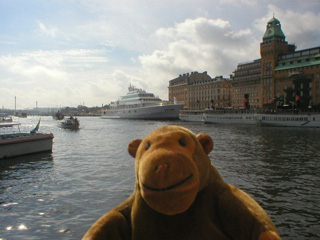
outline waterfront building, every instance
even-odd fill
[[[179,77],[176,78],[169,81],[168,94],[169,103],[174,103],[174,99],[179,103],[184,104],[184,108],[188,108],[188,81],[189,73],[185,74],[180,74]]]
[[[185,109],[204,109],[212,106],[217,107],[226,107],[241,108],[245,107],[256,108],[274,108],[285,105],[306,108],[315,107],[320,108],[320,46],[297,51],[295,45],[287,42],[279,20],[273,17],[267,24],[266,29],[260,44],[260,59],[239,63],[236,69],[230,77],[231,79],[226,79],[221,76],[212,79],[206,72],[202,73],[194,72],[180,75],[179,77],[169,81],[169,100],[172,104],[175,98],[179,103],[183,103]]]
[[[229,79],[223,78],[223,76],[218,76],[212,79],[205,70],[203,73],[193,72],[181,75],[178,77],[169,81],[169,102],[173,102],[175,97],[178,103],[183,103],[185,109],[203,109],[215,107],[231,107],[231,80]]]
[[[234,73],[232,78],[233,82],[232,87],[232,102],[234,108],[243,107],[243,100],[245,95],[249,98],[250,106],[256,108],[273,107],[290,104],[299,105],[303,108],[320,104],[320,90],[319,86],[320,76],[320,46],[313,48],[296,51],[296,46],[288,43],[285,39],[286,37],[282,31],[280,21],[273,17],[267,24],[265,33],[260,44],[260,52],[261,58],[250,62],[238,64],[237,68]]]
[[[232,102],[232,106],[235,108],[239,108],[243,107],[244,96],[248,93],[250,105],[251,108],[259,108],[260,104],[260,99],[261,93],[260,95],[261,75],[261,59],[258,59],[253,61],[238,64],[237,69],[231,78],[232,80],[232,90],[231,94]]]

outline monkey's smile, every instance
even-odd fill
[[[177,187],[181,185],[186,182],[193,177],[193,174],[190,175],[186,178],[178,183],[172,185],[164,188],[156,188],[150,187],[146,185],[143,183],[142,182],[143,187],[149,190],[154,191],[167,191]]]

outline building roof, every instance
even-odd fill
[[[305,67],[309,66],[320,65],[320,53],[316,53],[318,54],[313,54],[306,56],[294,57],[289,59],[281,60],[279,61],[277,66],[275,69],[275,71],[290,69],[294,68]]]
[[[263,40],[269,39],[271,40],[279,38],[281,39],[285,39],[285,36],[281,29],[281,25],[279,20],[273,17],[269,22],[268,22],[266,31],[263,37]]]
[[[279,23],[280,25],[280,21],[274,17],[272,19],[268,21],[268,24],[270,24],[277,23],[275,24]]]

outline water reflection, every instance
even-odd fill
[[[320,132],[317,130],[305,130],[286,128],[244,128],[232,129],[232,137],[225,139],[214,148],[217,150],[214,154],[215,162],[226,181],[236,185],[248,192],[265,208],[277,226],[284,239],[303,239],[302,236],[306,236],[309,239],[319,239],[320,233],[315,229],[319,228],[319,218],[320,214],[319,205],[320,194],[319,189],[320,175],[319,177],[320,157],[320,151],[318,135]],[[229,129],[224,129],[227,136]]]
[[[16,205],[19,200],[23,197],[27,196],[38,197],[44,196],[46,194],[39,189],[41,181],[45,180],[49,177],[53,167],[53,158],[51,153],[38,153],[40,154],[35,154],[6,159],[0,161],[0,191],[2,192],[0,200],[0,204],[2,205],[3,209],[11,209],[12,205]]]

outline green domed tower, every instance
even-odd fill
[[[261,69],[260,106],[261,107],[270,103],[275,100],[275,80],[274,71],[280,56],[287,53],[296,51],[295,50],[294,46],[289,44],[285,40],[286,37],[282,31],[280,21],[274,17],[267,23],[265,32],[262,39],[262,43],[260,43],[261,65]]]
[[[269,22],[268,22],[266,31],[263,37],[263,41],[267,41],[276,40],[285,41],[285,36],[281,29],[281,25],[279,20],[273,17]]]

